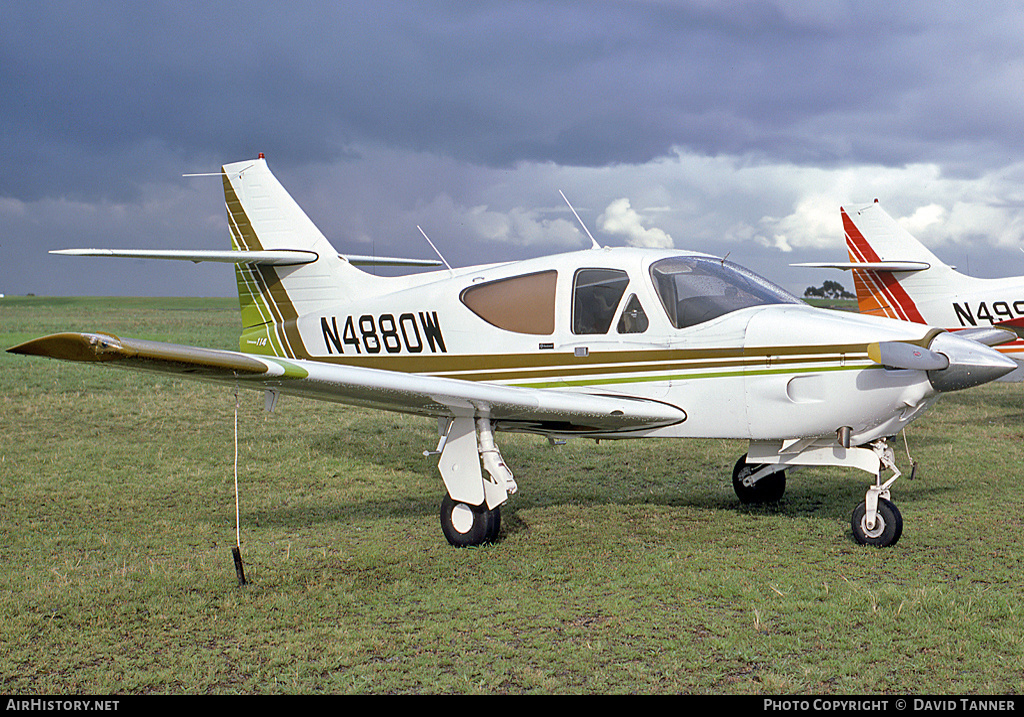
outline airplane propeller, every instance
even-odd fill
[[[869,358],[885,367],[927,371],[930,384],[938,391],[945,392],[965,389],[998,379],[1018,367],[1016,362],[984,344],[943,331],[934,338],[928,348],[895,340],[869,344],[868,351]]]

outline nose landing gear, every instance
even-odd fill
[[[851,519],[851,526],[854,539],[862,545],[873,545],[877,547],[888,547],[894,545],[900,539],[903,528],[903,521],[901,513],[891,501],[889,489],[901,474],[895,464],[892,449],[886,444],[879,452],[880,464],[894,473],[884,484],[881,479],[881,466],[875,484],[868,488],[865,501],[854,510]]]
[[[892,449],[884,438],[862,446],[850,447],[837,440],[805,439],[786,441],[751,441],[748,454],[740,459],[733,472],[733,484],[738,496],[742,502],[760,502],[780,499],[785,488],[785,470],[800,466],[823,466],[827,465],[858,468],[875,476],[875,483],[867,489],[865,501],[855,509],[851,518],[851,526],[854,539],[860,544],[884,547],[895,545],[902,535],[903,521],[900,512],[891,501],[890,488],[901,474],[896,465]],[[882,473],[887,469],[893,475],[883,482]]]

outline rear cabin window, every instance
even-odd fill
[[[574,334],[604,334],[608,332],[617,308],[629,282],[628,276],[625,271],[609,269],[582,269],[577,271],[574,279],[572,325]]]
[[[480,318],[501,329],[524,334],[549,335],[554,332],[555,316],[555,292],[557,272],[553,270],[509,278],[472,286],[462,292],[461,301]]]
[[[747,307],[770,304],[802,303],[799,299],[783,289],[744,268],[721,259],[689,256],[664,259],[651,265],[650,272],[656,291],[673,326],[683,328],[708,321],[722,315]]]

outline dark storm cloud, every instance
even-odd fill
[[[807,206],[833,221],[835,193],[886,190],[909,197],[907,181],[929,177],[906,214],[932,199],[948,177],[985,180],[969,190],[1011,207],[1024,200],[1006,190],[1022,159],[1018,130],[1024,110],[1024,11],[1008,1],[966,4],[719,0],[607,2],[392,2],[353,0],[343,3],[153,2],[127,8],[106,2],[6,2],[0,10],[0,73],[5,93],[0,108],[0,207],[8,224],[0,246],[36,253],[43,247],[117,241],[123,246],[221,246],[224,228],[215,185],[183,183],[180,174],[215,170],[223,163],[265,152],[277,174],[333,239],[349,246],[405,236],[428,209],[437,227],[464,245],[491,239],[539,253],[550,234],[561,248],[569,235],[553,211],[535,212],[557,194],[553,182],[576,181],[594,220],[609,203],[628,196],[638,212],[646,202],[666,210],[642,218],[676,237],[700,236],[710,250],[715,233],[756,238],[782,250],[819,241],[808,235]],[[1009,211],[990,224],[1008,244]],[[959,185],[946,185],[943,206],[951,213]],[[902,174],[883,171],[917,165],[935,170]],[[750,177],[764,175],[772,184],[749,186]],[[844,170],[857,171],[857,180],[838,177]],[[811,177],[833,185],[824,193]]]
[[[183,165],[272,151],[279,166],[340,158],[363,142],[428,152],[486,166],[509,166],[524,160],[586,167],[650,161],[679,147],[706,154],[742,154],[807,163],[866,161],[894,164],[939,156],[963,163],[976,151],[1018,153],[1014,128],[1019,101],[1006,93],[1020,77],[1019,14],[1004,6],[937,11],[930,7],[801,3],[544,2],[277,4],[221,3],[191,7],[177,3],[146,3],[127,13],[114,3],[19,3],[5,9],[0,49],[7,98],[0,119],[8,156],[0,178],[0,193],[21,198],[66,193],[129,192],[133,179],[148,171],[170,172]]]

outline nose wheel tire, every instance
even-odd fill
[[[500,530],[500,508],[487,509],[486,505],[474,506],[453,500],[447,493],[441,502],[440,519],[443,533],[450,544],[456,547],[469,547],[495,541]]]
[[[851,519],[851,525],[854,538],[860,544],[881,547],[888,547],[896,544],[902,534],[903,520],[900,512],[893,503],[883,498],[879,498],[874,526],[868,527],[866,517],[867,509],[865,503],[860,504],[853,512]]]

